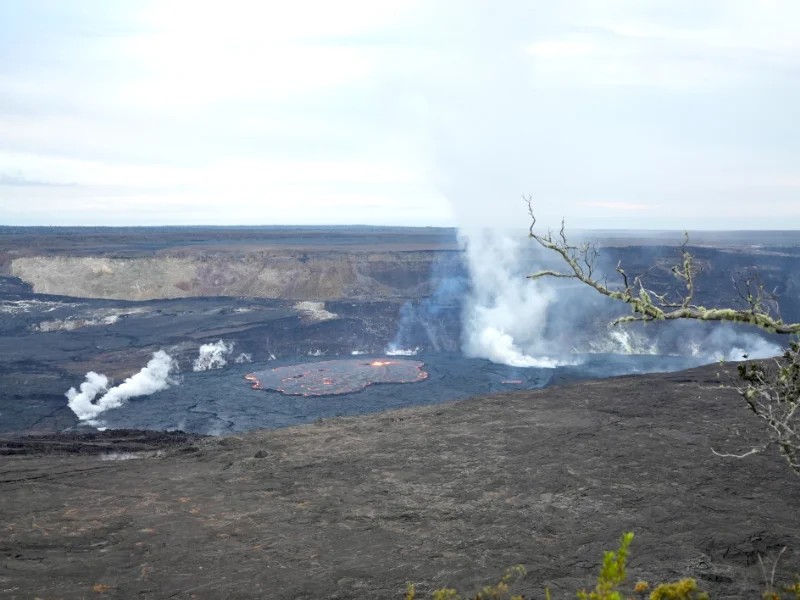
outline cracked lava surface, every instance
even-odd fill
[[[279,367],[249,374],[244,377],[253,383],[254,389],[273,390],[287,395],[306,396],[322,396],[347,394],[360,391],[373,384],[380,383],[412,383],[426,379],[429,375],[423,370],[424,362],[398,359],[368,360],[344,359],[305,363]]]

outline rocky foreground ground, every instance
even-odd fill
[[[741,451],[750,447],[762,429],[734,393],[719,388],[716,365],[686,372],[591,381],[532,392],[520,392],[223,438],[198,438],[176,435],[111,432],[83,440],[58,436],[0,443],[0,596],[4,598],[402,598],[407,580],[424,596],[436,586],[453,586],[470,593],[501,575],[507,566],[523,563],[530,573],[518,588],[527,597],[541,598],[546,584],[555,598],[574,597],[575,588],[591,585],[603,550],[612,548],[623,531],[636,531],[630,570],[633,578],[655,580],[692,576],[716,598],[757,598],[762,585],[758,555],[767,561],[788,545],[777,571],[785,579],[800,569],[800,484],[775,452],[740,460],[715,457],[710,450]]]

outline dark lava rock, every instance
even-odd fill
[[[78,434],[51,434],[4,438],[0,437],[0,455],[69,455],[73,454],[96,455],[115,452],[122,453],[161,451],[168,449],[179,449],[183,451],[190,451],[198,449],[192,444],[205,436],[176,431],[170,432],[127,430],[111,430],[109,431],[95,431]]]
[[[0,596],[7,598],[401,598],[407,581],[415,582],[421,598],[438,586],[456,587],[468,593],[501,576],[505,568],[522,562],[530,573],[518,589],[527,597],[541,597],[547,584],[556,598],[573,597],[576,588],[592,586],[604,550],[613,548],[623,531],[635,531],[629,577],[654,581],[692,576],[715,598],[758,598],[762,580],[757,559],[773,557],[786,545],[777,578],[787,580],[800,568],[799,480],[791,474],[779,454],[767,452],[740,460],[717,457],[711,451],[741,452],[762,436],[762,426],[732,391],[720,389],[712,366],[674,374],[623,377],[534,391],[511,392],[459,402],[349,418],[329,419],[320,424],[206,439],[148,439],[147,434],[108,432],[98,437],[44,439],[29,452],[3,457],[0,472]],[[106,460],[110,446],[139,457],[147,446],[147,460]]]

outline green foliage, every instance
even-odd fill
[[[638,581],[628,593],[623,590],[627,577],[627,561],[629,554],[629,549],[634,537],[634,533],[626,533],[621,538],[619,548],[615,551],[606,551],[595,587],[592,591],[581,590],[576,593],[579,600],[635,600],[636,598],[654,600],[710,600],[709,595],[699,589],[695,579],[685,578],[674,582],[662,583],[651,590],[650,584],[644,581]],[[475,596],[462,597],[455,589],[447,588],[438,589],[432,592],[432,600],[465,600],[470,597],[476,600],[523,600],[523,596],[511,595],[510,589],[516,581],[526,576],[526,570],[521,564],[507,570],[499,582],[494,585],[485,587]],[[773,582],[776,568],[773,566],[771,577],[766,577],[766,590],[762,595],[765,600],[800,600],[800,577],[796,577],[794,584],[781,588],[788,596],[782,596],[774,590]],[[407,587],[406,600],[415,600],[416,594],[414,585],[409,583]],[[545,600],[551,600],[549,588],[545,589]]]
[[[800,392],[800,360],[797,359],[800,352],[800,343],[796,340],[792,340],[789,345],[783,356],[784,362],[779,368],[776,375],[776,383],[786,388],[785,396],[790,398],[791,396],[796,395]],[[741,379],[755,385],[759,384],[767,370],[763,365],[751,363],[743,363],[738,365],[739,374]]]
[[[578,599],[583,600],[623,600],[623,596],[619,590],[619,586],[625,582],[627,576],[626,571],[626,564],[629,548],[634,536],[634,533],[627,533],[622,536],[618,552],[609,551],[605,553],[600,575],[594,590],[588,593],[584,590],[578,592]]]
[[[655,588],[650,595],[650,600],[709,600],[709,596],[707,593],[698,591],[697,585],[694,579],[688,578],[672,583],[662,584]]]
[[[458,594],[455,589],[440,589],[434,591],[432,595],[433,600],[460,600],[460,596]]]
[[[494,585],[484,587],[473,599],[478,600],[523,600],[521,596],[517,596],[511,595],[510,588],[516,581],[528,575],[523,565],[517,565],[506,570],[504,576]],[[464,600],[455,589],[447,588],[440,588],[432,592],[432,600]],[[410,583],[407,586],[407,591],[406,600],[413,600],[417,597],[414,585]],[[548,590],[547,595],[547,600],[550,600]]]
[[[795,582],[790,586],[784,587],[784,591],[788,594],[792,594],[788,598],[795,600],[800,600],[800,576],[795,576]],[[776,593],[772,592],[764,593],[764,597],[770,600],[781,600],[781,596]]]
[[[414,600],[416,596],[416,592],[415,587],[412,583],[407,583],[406,592],[406,600]]]
[[[562,272],[549,270],[535,273],[528,278],[537,279],[545,277],[575,279],[594,289],[601,294],[629,305],[633,314],[615,319],[614,324],[692,319],[702,321],[730,322],[756,326],[770,333],[800,335],[800,323],[785,323],[779,316],[776,296],[766,290],[757,272],[734,280],[740,308],[708,308],[695,303],[696,278],[700,270],[688,248],[689,236],[686,232],[680,249],[682,260],[670,270],[683,285],[684,290],[678,293],[667,290],[660,294],[647,288],[642,275],[631,278],[619,263],[616,270],[621,279],[621,285],[611,286],[595,276],[595,262],[599,254],[598,248],[590,244],[572,245],[567,240],[564,221],[557,237],[551,233],[537,234],[534,230],[536,223],[531,197],[526,197],[531,223],[528,235],[546,249],[560,256],[569,268]],[[800,401],[800,354],[797,343],[793,342],[784,356],[785,362],[776,370],[765,369],[762,365],[739,366],[740,377],[747,383],[744,387],[734,386],[758,416],[767,423],[767,442],[740,455],[713,453],[726,457],[742,458],[761,451],[772,444],[776,445],[796,475],[800,475],[800,428],[796,423],[798,405]]]
[[[798,424],[800,404],[800,342],[793,339],[781,359],[768,363],[743,363],[738,365],[738,375],[745,385],[735,387],[753,412],[766,423],[770,442],[776,444],[794,472],[800,476],[800,428]]]

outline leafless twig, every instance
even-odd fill
[[[696,278],[700,271],[688,246],[689,237],[687,232],[680,248],[681,262],[670,270],[683,283],[684,291],[676,301],[646,288],[644,284],[644,274],[632,278],[619,263],[615,268],[621,279],[621,286],[615,289],[595,278],[595,265],[599,252],[596,245],[586,243],[576,246],[568,243],[563,220],[557,239],[549,232],[545,235],[535,233],[536,219],[531,198],[524,197],[531,220],[529,235],[543,247],[560,255],[570,268],[564,272],[545,270],[533,274],[528,277],[534,279],[547,277],[577,279],[604,295],[630,305],[634,315],[617,319],[614,323],[662,321],[684,319],[741,323],[755,325],[773,333],[800,334],[800,323],[784,323],[777,308],[775,290],[768,293],[757,274],[741,276],[734,283],[741,309],[708,308],[695,304]],[[731,386],[744,398],[748,406],[767,426],[767,442],[741,454],[721,453],[711,449],[716,456],[742,458],[761,452],[772,444],[776,444],[794,472],[800,476],[800,426],[797,422],[800,405],[800,341],[791,341],[783,357],[769,363],[745,363],[738,366],[739,380]]]
[[[617,319],[614,323],[642,322],[687,319],[707,321],[723,321],[755,325],[773,333],[790,334],[800,334],[800,323],[786,324],[779,318],[773,317],[767,305],[772,300],[761,285],[751,281],[745,283],[745,289],[741,293],[748,301],[748,307],[741,309],[706,308],[693,303],[697,284],[695,280],[699,270],[688,248],[688,232],[680,248],[682,262],[671,270],[684,284],[685,292],[678,301],[671,301],[663,294],[658,294],[645,287],[643,276],[630,277],[619,264],[616,269],[622,279],[622,286],[614,290],[594,278],[599,251],[596,245],[587,242],[577,246],[570,244],[567,240],[563,221],[558,237],[554,238],[551,233],[539,234],[535,232],[536,220],[531,196],[523,198],[527,204],[531,222],[528,235],[543,247],[560,255],[570,268],[567,272],[545,270],[529,275],[530,280],[548,277],[576,279],[590,286],[603,295],[623,302],[631,306],[633,315]]]

